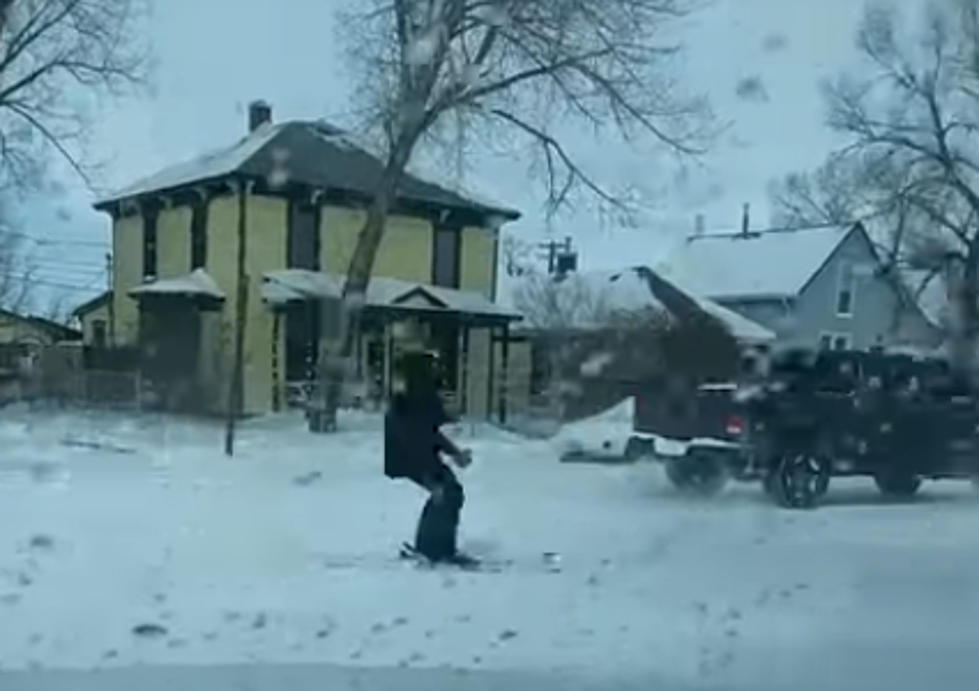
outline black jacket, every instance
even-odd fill
[[[408,478],[421,479],[436,470],[441,463],[440,453],[456,453],[456,446],[443,435],[439,428],[452,421],[436,393],[424,394],[397,394],[392,398],[385,416],[384,443],[384,456],[385,474],[391,478]]]

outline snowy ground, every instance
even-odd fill
[[[423,496],[410,485],[386,481],[381,472],[380,442],[375,419],[348,421],[356,428],[328,438],[308,435],[296,419],[274,419],[248,424],[235,459],[222,456],[220,428],[151,417],[136,420],[97,415],[39,417],[4,411],[0,435],[0,669],[30,671],[0,678],[0,689],[88,689],[64,670],[119,670],[96,679],[91,688],[158,688],[195,687],[173,675],[196,675],[203,688],[325,688],[352,688],[354,674],[365,689],[576,688],[569,680],[595,682],[596,688],[729,689],[922,689],[940,673],[944,689],[973,689],[979,665],[979,505],[965,485],[930,484],[918,503],[902,506],[880,504],[870,484],[837,483],[826,506],[811,512],[786,512],[769,506],[754,487],[736,487],[711,502],[687,502],[671,494],[654,465],[610,466],[558,463],[553,443],[470,429],[462,434],[478,460],[465,474],[464,540],[474,551],[509,556],[517,562],[505,573],[420,572],[392,559],[398,542],[410,536]],[[558,569],[542,566],[542,551],[560,553]]]

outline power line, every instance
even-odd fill
[[[88,247],[105,249],[111,244],[107,241],[75,240],[68,238],[47,238],[34,236],[23,232],[10,230],[0,231],[0,234],[7,234],[11,236],[26,240],[40,246],[65,246]]]
[[[72,283],[56,280],[51,280],[30,275],[20,275],[13,273],[6,277],[18,281],[22,281],[30,285],[38,285],[42,286],[60,288],[69,290],[80,291],[92,289],[97,282],[105,279],[104,271],[103,274],[94,276],[91,280]]]

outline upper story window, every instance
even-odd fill
[[[320,236],[319,232],[320,214],[318,206],[307,202],[292,201],[289,208],[288,219],[287,246],[287,267],[316,271],[320,270]]]
[[[207,263],[208,241],[208,201],[203,199],[196,202],[192,208],[190,231],[190,270],[205,268]]]
[[[432,281],[434,285],[456,289],[460,287],[461,271],[461,228],[450,225],[439,225],[435,227],[433,240]]]
[[[853,316],[856,288],[856,275],[855,268],[852,263],[847,262],[840,265],[839,280],[836,297],[836,314],[840,317],[849,317]]]
[[[142,214],[143,226],[143,245],[142,249],[143,267],[142,276],[144,280],[152,280],[158,277],[158,227],[159,209],[150,207],[144,209]]]

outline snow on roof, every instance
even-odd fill
[[[290,121],[277,124],[266,123],[234,144],[159,171],[99,200],[94,206],[101,208],[114,202],[185,187],[210,180],[224,179],[236,174],[252,179],[298,183],[317,188],[340,190],[369,198],[375,191],[383,173],[383,161],[369,145],[347,131],[322,121]],[[520,212],[477,197],[455,184],[440,184],[408,171],[399,183],[399,197],[405,200],[498,215],[510,221],[520,217]]]
[[[657,268],[658,272],[672,281],[682,280],[700,295],[716,299],[729,298],[791,297],[797,295],[824,264],[855,226],[822,226],[799,229],[776,229],[751,232],[746,236],[739,233],[703,234],[689,237],[678,250]]]
[[[387,277],[372,277],[368,286],[366,301],[368,305],[378,307],[396,307],[404,309],[441,309],[457,312],[514,319],[519,319],[520,315],[513,310],[492,302],[479,293],[452,289]],[[263,298],[274,305],[311,299],[341,299],[345,277],[342,275],[296,269],[270,271],[264,274]],[[412,303],[411,298],[420,293],[429,299]]]
[[[645,281],[632,269],[572,273],[560,279],[538,275],[529,276],[519,280],[511,292],[514,307],[522,311],[530,328],[594,328],[600,326],[610,312],[634,312],[650,309],[664,309],[663,304],[651,292]],[[724,323],[739,340],[752,343],[766,343],[774,341],[776,337],[774,332],[708,299],[696,295],[683,284],[670,279],[670,283],[695,300],[702,309]]]
[[[242,166],[254,155],[277,136],[283,126],[265,123],[234,144],[210,151],[190,160],[168,166],[121,189],[98,201],[98,205],[151,193],[175,188],[201,181],[227,176]]]
[[[135,297],[143,295],[187,295],[202,296],[222,300],[226,297],[224,293],[210,275],[202,269],[197,269],[190,273],[176,277],[160,279],[134,287],[129,291],[130,295]]]

